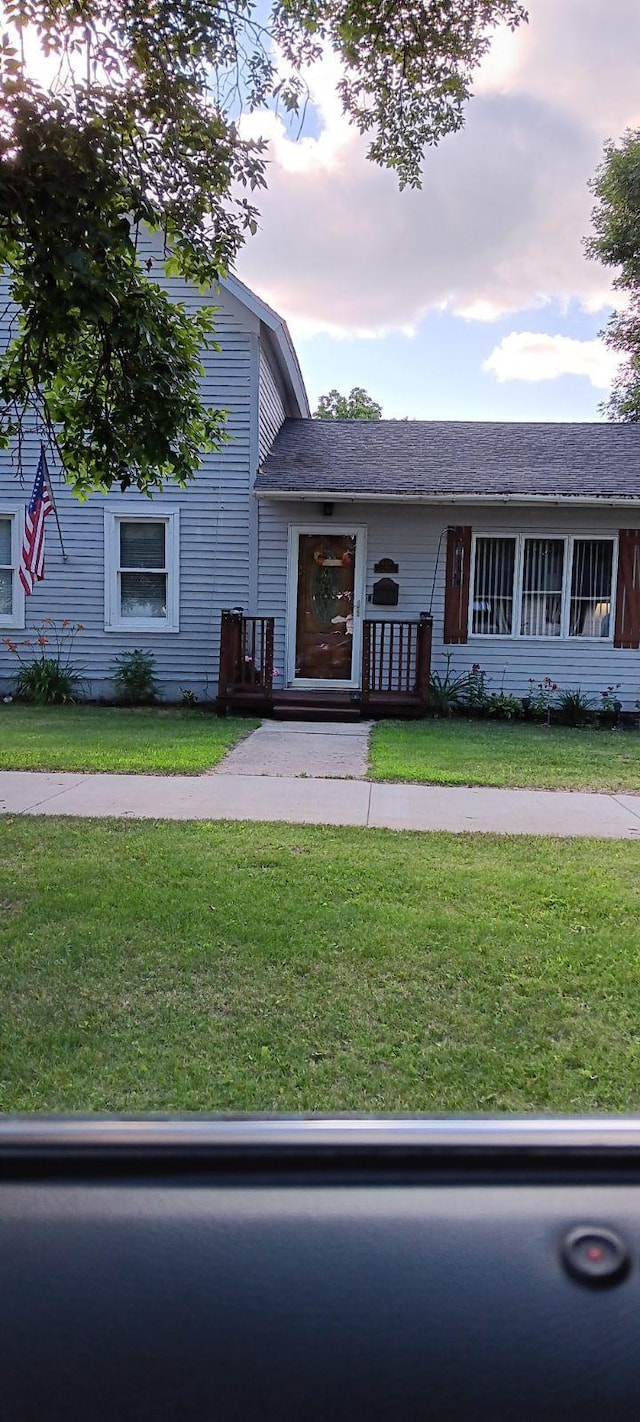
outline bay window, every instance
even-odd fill
[[[519,534],[508,536],[477,535],[474,540],[469,629],[472,636],[520,636],[530,638],[564,638],[609,639],[613,631],[612,605],[616,545],[614,537],[598,538],[565,536],[537,537]]]

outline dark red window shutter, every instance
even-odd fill
[[[447,544],[445,586],[444,643],[467,643],[468,615],[472,531],[470,526],[450,526],[447,530]]]
[[[640,529],[621,529],[619,533],[619,554],[616,599],[616,613],[614,637],[614,646],[629,649],[638,649],[640,645]]]

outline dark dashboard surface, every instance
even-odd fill
[[[9,1419],[108,1418],[323,1419],[640,1417],[640,1121],[322,1120],[47,1121],[31,1118],[0,1121],[0,1416]]]

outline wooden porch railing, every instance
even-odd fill
[[[221,616],[218,704],[222,709],[237,696],[254,696],[257,702],[271,703],[273,688],[274,617],[245,616],[241,613],[224,610]]]
[[[425,616],[419,620],[364,620],[363,630],[362,701],[363,707],[374,702],[411,701],[426,706],[429,698],[432,628],[432,617]]]
[[[429,698],[432,628],[432,619],[426,616],[418,620],[363,620],[361,691],[351,693],[350,702],[359,700],[363,709],[397,709],[427,706]],[[274,617],[248,616],[235,611],[223,611],[221,619],[219,680],[217,706],[222,711],[234,703],[269,710],[273,705]],[[326,700],[327,684],[318,691],[319,698]],[[313,694],[307,689],[304,695],[308,702]]]

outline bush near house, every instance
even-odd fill
[[[563,689],[547,675],[539,683],[530,677],[528,695],[520,697],[503,690],[493,691],[488,690],[489,678],[479,663],[474,664],[470,672],[453,673],[451,668],[452,654],[447,653],[445,674],[433,672],[430,679],[430,709],[435,716],[461,714],[504,720],[523,719],[574,726],[597,724],[610,727],[619,723],[622,717],[622,705],[615,695],[619,685],[608,685],[597,698],[586,695],[579,687]]]
[[[134,706],[150,705],[156,700],[158,688],[155,679],[155,658],[152,652],[146,652],[141,649],[133,649],[115,658],[113,666],[113,680],[117,700],[125,705]]]
[[[81,669],[71,660],[76,636],[84,630],[83,624],[65,618],[60,621],[45,617],[31,636],[18,640],[9,636],[2,639],[4,644],[16,658],[19,668],[14,679],[14,694],[20,700],[42,706],[76,702],[85,684]]]

